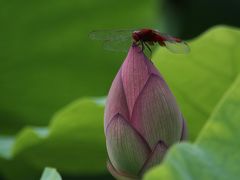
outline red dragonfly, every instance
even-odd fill
[[[118,51],[127,51],[131,44],[134,43],[140,46],[142,50],[142,52],[146,46],[151,53],[151,49],[150,46],[152,46],[156,44],[156,43],[163,47],[165,47],[169,50],[174,53],[187,53],[191,50],[190,49],[186,42],[185,42],[178,38],[170,36],[170,35],[162,33],[157,30],[150,29],[144,28],[145,29],[133,30],[104,30],[94,31],[90,33],[90,38],[96,40],[100,40],[104,41],[104,48],[109,50]]]

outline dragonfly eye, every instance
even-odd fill
[[[140,32],[138,31],[134,31],[132,34],[132,36],[133,40],[138,41],[140,40],[139,36],[137,32]]]

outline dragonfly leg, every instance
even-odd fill
[[[147,48],[149,50],[150,54],[146,52],[145,54],[150,60],[152,63],[151,59],[152,53],[151,47],[150,49],[148,42],[143,42],[143,43]]]
[[[146,42],[142,42],[145,44],[143,45],[147,45],[146,46],[150,52],[151,53],[152,53],[151,49],[147,43]]]
[[[139,41],[141,42],[141,51],[143,52],[145,47],[144,46],[144,42],[143,41]]]

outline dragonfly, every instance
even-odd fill
[[[90,39],[104,41],[104,49],[110,50],[113,51],[122,51],[126,52],[133,43],[141,47],[142,52],[146,47],[151,53],[151,47],[155,45],[156,44],[160,45],[161,47],[165,47],[170,51],[174,53],[184,54],[189,52],[190,50],[188,44],[184,41],[178,38],[169,35],[165,33],[161,33],[160,31],[147,28],[142,28],[144,29],[130,29],[108,30],[102,30],[92,31],[89,35]]]

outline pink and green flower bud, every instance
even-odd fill
[[[112,175],[118,179],[137,179],[141,177],[146,170],[160,163],[169,147],[175,143],[180,141],[186,137],[186,126],[181,113],[178,107],[175,99],[169,88],[160,73],[154,66],[152,62],[147,58],[138,46],[134,45],[130,48],[128,55],[116,76],[113,82],[108,95],[105,111],[104,120],[104,126],[108,156],[109,156],[108,168]]]

